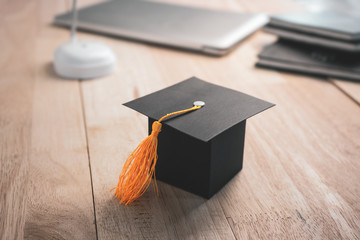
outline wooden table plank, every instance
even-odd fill
[[[356,82],[347,81],[341,80],[332,79],[331,81],[338,87],[347,95],[356,102],[360,105],[360,83]]]
[[[22,17],[8,19],[4,13],[11,10],[15,6],[7,6],[6,10],[3,7],[0,15],[0,39],[1,43],[0,66],[1,75],[0,86],[0,171],[1,175],[0,182],[0,239],[22,239],[25,219],[26,199],[23,192],[26,186],[29,161],[28,157],[30,149],[31,134],[30,133],[31,126],[32,90],[34,83],[33,79],[29,76],[34,75],[34,62],[31,57],[20,55],[21,51],[14,53],[11,48],[15,48],[16,44],[20,42],[16,35],[16,31],[11,29],[12,25],[25,23],[25,27],[30,27],[33,31],[36,25],[26,9],[27,4],[21,12],[17,13]],[[29,39],[29,42],[19,46],[23,50],[29,52],[30,48],[34,45],[34,39]],[[25,31],[22,36],[27,37],[31,35],[30,31]],[[23,58],[23,64],[17,66],[19,57]]]
[[[85,128],[88,134],[94,187],[99,239],[240,239],[249,238],[272,239],[360,239],[360,233],[360,180],[357,172],[360,156],[359,140],[360,135],[358,85],[335,80],[330,81],[253,68],[255,59],[262,46],[273,41],[273,37],[259,33],[248,39],[227,57],[217,58],[121,40],[86,34],[80,37],[106,42],[115,50],[119,59],[119,67],[114,75],[100,79],[81,82],[63,80],[55,76],[50,64],[54,48],[68,39],[68,31],[48,25],[55,13],[69,8],[69,1],[52,2],[39,0],[30,2],[10,1],[0,4],[0,154],[0,239],[18,239],[27,238],[92,239],[96,237]],[[145,117],[120,105],[125,102],[171,85],[193,75],[276,103],[276,107],[249,120],[245,144],[244,169],[218,194],[208,201],[163,183],[159,182],[160,194],[158,198],[151,190],[132,206],[121,207],[108,190],[115,185],[123,163],[128,154],[146,135],[147,121]],[[296,7],[293,2],[280,0],[268,1],[206,1],[177,1],[184,4],[231,10],[276,13]],[[82,118],[82,92],[86,118]],[[79,2],[85,5],[95,0]]]
[[[1,7],[1,44],[0,67],[1,71],[0,90],[0,170],[1,174],[0,183],[0,239],[96,239],[92,198],[91,181],[89,171],[87,149],[82,112],[79,83],[75,81],[64,81],[55,75],[51,63],[54,50],[59,44],[68,40],[68,31],[56,29],[48,25],[56,11],[65,11],[65,5],[60,2],[55,3],[47,1],[9,1]]]

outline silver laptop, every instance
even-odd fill
[[[267,23],[268,19],[267,15],[259,14],[239,13],[189,7],[158,2],[131,0],[115,0],[102,2],[98,4],[83,8],[78,10],[78,25],[79,29],[88,30],[94,32],[113,35],[135,40],[198,51],[209,54],[218,55],[222,55],[227,53],[232,50],[237,43]],[[69,26],[71,22],[71,12],[57,15],[54,22],[56,25]]]

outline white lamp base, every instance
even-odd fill
[[[74,79],[88,79],[100,77],[107,75],[111,73],[115,70],[116,62],[116,57],[110,48],[103,44],[95,42],[79,41],[75,40],[61,45],[56,49],[54,56],[54,65],[56,73],[61,76],[65,78]]]

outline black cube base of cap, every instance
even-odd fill
[[[242,169],[246,119],[223,132],[207,142],[202,141],[179,131],[169,126],[164,123],[161,132],[158,137],[158,159],[155,173],[156,179],[203,197],[209,199],[215,194]],[[151,127],[154,119],[149,118],[149,135],[151,132]]]

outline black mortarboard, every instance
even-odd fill
[[[191,107],[194,101],[205,101],[205,106],[200,109],[172,117],[163,121],[162,129],[158,136],[158,158],[155,170],[155,175],[157,179],[196,194],[204,197],[209,198],[222,188],[233,176],[241,170],[242,166],[246,119],[275,105],[246,94],[203,81],[195,77],[193,77],[177,84],[129,102],[124,105],[137,111],[149,117],[149,133],[150,135],[152,123],[168,113]]]

